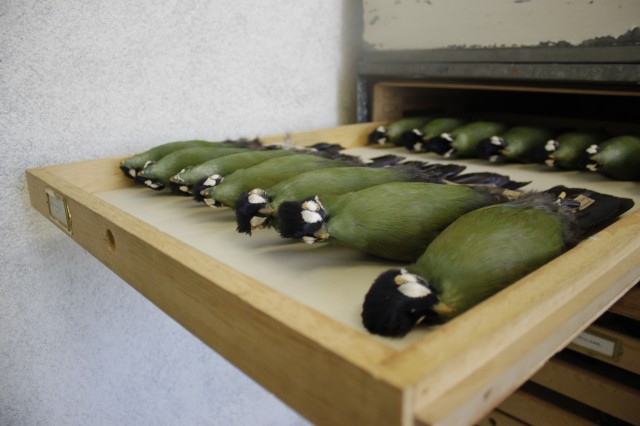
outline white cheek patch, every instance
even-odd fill
[[[216,205],[216,201],[214,199],[210,198],[205,198],[204,200],[205,204],[211,207],[217,207]]]
[[[596,154],[599,152],[599,148],[598,145],[594,144],[590,146],[589,146],[586,151],[589,154],[594,155],[592,154]]]
[[[387,143],[388,142],[388,138],[386,137],[383,137],[379,138],[377,142],[379,143],[377,144],[383,145]]]
[[[314,201],[308,200],[310,201],[307,201],[302,204],[302,208],[309,211],[316,212],[320,210],[320,206]]]
[[[398,286],[398,290],[403,294],[408,297],[413,298],[425,297],[431,294],[431,291],[425,286],[416,282],[409,282]]]
[[[559,143],[555,140],[552,139],[546,142],[545,149],[547,151],[552,152],[556,151],[556,150],[559,145]]]
[[[182,192],[189,193],[190,193],[189,187],[184,185],[180,186],[179,188]]]
[[[267,200],[263,197],[257,194],[250,194],[248,197],[248,199],[249,203],[254,204],[263,204],[267,202]]]
[[[130,168],[128,172],[130,176],[135,178],[137,174],[135,169],[132,168],[131,170]]]
[[[159,185],[151,180],[145,180],[145,185],[153,189],[155,189],[159,188]]]
[[[587,164],[586,167],[589,171],[596,172],[598,171],[598,165],[594,163],[590,163],[592,164]]]
[[[503,139],[497,136],[492,136],[490,139],[491,144],[499,146],[503,146],[504,144],[504,143]]]
[[[454,141],[453,140],[453,137],[448,133],[442,133],[440,136],[444,139],[449,141],[450,142]]]
[[[221,183],[224,179],[223,177],[217,174],[214,174],[206,179],[204,183],[204,185],[209,186],[215,186],[219,183]]]
[[[413,129],[412,132],[416,135],[421,137],[424,134],[418,129]]]
[[[556,160],[551,158],[552,159],[549,159],[545,160],[545,164],[550,167],[555,167]]]
[[[322,216],[316,212],[311,211],[307,210],[304,210],[301,212],[303,220],[307,223],[312,223],[321,222],[322,220]]]
[[[423,148],[423,144],[422,142],[418,142],[413,145],[414,152],[415,151],[421,151]]]
[[[380,126],[376,128],[376,131],[381,133],[385,133],[386,132],[386,128],[384,126]]]

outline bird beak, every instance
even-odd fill
[[[453,313],[453,309],[444,303],[440,302],[433,307],[433,311],[440,315],[447,315]]]
[[[323,223],[321,227],[315,232],[313,234],[315,237],[322,241],[327,240],[329,237],[329,232],[328,234],[326,223]]]

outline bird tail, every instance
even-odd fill
[[[531,182],[520,182],[511,180],[509,176],[491,172],[476,172],[474,173],[469,173],[457,175],[447,179],[448,182],[473,186],[493,186],[506,189],[515,190],[527,185]]]
[[[543,192],[556,197],[556,203],[566,209],[570,210],[574,219],[575,226],[580,234],[591,234],[596,232],[611,223],[617,218],[632,208],[635,204],[632,199],[619,197],[583,188],[571,188],[560,185],[558,185]]]

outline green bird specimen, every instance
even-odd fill
[[[483,140],[479,142],[476,148],[477,158],[486,159],[492,162],[503,162],[508,161],[530,163],[542,163],[547,156],[545,146],[548,140],[554,136],[554,133],[548,128],[536,126],[517,126],[508,129],[499,136],[495,135]]]
[[[365,296],[362,313],[363,325],[372,333],[388,336],[403,336],[418,324],[438,324],[457,316],[561,254],[590,232],[629,210],[634,205],[632,200],[597,193],[589,190],[555,187],[543,193],[531,194],[516,201],[484,207],[462,215],[434,239],[415,263],[403,268],[386,271],[377,278]]]
[[[413,182],[395,182],[370,187],[359,191],[333,196],[320,197],[316,196],[295,202],[287,201],[281,203],[278,213],[278,223],[280,235],[286,238],[302,239],[306,243],[323,241],[360,250],[379,257],[394,260],[413,261],[421,255],[429,243],[448,225],[463,214],[483,206],[507,201],[509,194],[500,188]]]
[[[165,143],[151,148],[141,153],[136,154],[123,160],[120,164],[120,168],[126,176],[135,179],[140,171],[146,166],[159,160],[170,153],[186,148],[199,147],[234,147],[257,148],[262,145],[258,139],[251,141],[242,140],[234,141],[229,140],[220,142],[216,142],[201,140],[178,141]]]
[[[240,169],[226,176],[210,180],[208,188],[199,191],[205,203],[212,207],[234,207],[236,199],[243,193],[257,187],[268,188],[282,181],[312,170],[325,168],[344,167],[359,165],[364,167],[362,160],[357,157],[346,155],[334,155],[326,156],[301,153],[285,157],[267,160],[252,167]],[[386,155],[372,159],[368,167],[375,167],[393,164],[404,158],[393,155]]]
[[[360,167],[347,167],[320,169],[309,171],[280,182],[268,189],[255,188],[247,192],[243,192],[236,201],[235,208],[238,232],[250,234],[253,229],[277,226],[277,211],[282,202],[288,200],[297,200],[316,195],[327,196],[336,195],[359,190],[384,183],[417,181],[428,182],[441,182],[445,180],[453,180],[466,166],[450,164],[432,164],[409,162],[382,168]],[[481,184],[487,181],[487,177],[483,173],[482,178]],[[497,179],[498,175],[494,175],[493,180]]]
[[[619,180],[640,181],[640,138],[636,136],[624,135],[614,137],[605,141],[598,145],[591,145],[587,150],[590,162],[586,166],[589,171],[597,171],[608,177]]]
[[[452,131],[429,139],[425,141],[425,152],[434,152],[447,158],[454,157],[474,157],[477,155],[476,148],[480,141],[503,133],[507,127],[501,123],[489,121],[476,121],[456,128]]]
[[[244,152],[252,152],[254,151],[241,148],[215,147],[194,147],[181,149],[173,152],[163,157],[156,162],[153,162],[144,167],[138,174],[138,179],[151,189],[157,190],[161,190],[170,184],[171,177],[187,167],[199,164],[206,161]]]
[[[387,144],[400,145],[402,136],[405,132],[409,132],[416,128],[420,128],[431,118],[420,116],[418,117],[407,117],[396,120],[385,126],[383,125],[379,126],[372,132],[368,136],[368,144],[386,145]]]
[[[402,143],[408,151],[423,152],[426,150],[425,141],[438,136],[444,133],[449,133],[457,128],[466,124],[467,120],[459,118],[441,117],[429,121],[420,128],[415,128],[408,132],[404,132],[402,135]]]
[[[217,158],[192,166],[188,166],[170,178],[173,193],[181,193],[185,195],[194,195],[208,187],[205,183],[208,179],[216,180],[239,169],[253,166],[269,159],[299,153],[312,153],[320,155],[335,156],[344,148],[340,145],[322,142],[304,147],[293,147],[284,149],[278,146],[269,146],[262,150],[250,150],[238,151],[243,155],[234,155]],[[198,201],[203,201],[197,194]],[[193,189],[197,187],[197,192]]]
[[[547,157],[545,164],[552,167],[569,170],[580,170],[585,169],[588,156],[586,151],[590,146],[599,144],[605,139],[605,135],[599,132],[577,131],[571,131],[560,135],[555,138],[548,141],[545,146]]]

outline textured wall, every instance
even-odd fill
[[[333,126],[355,120],[355,47],[360,36],[358,4],[349,0],[292,2],[284,0],[151,1],[7,0],[0,2],[0,138],[2,149],[0,177],[5,186],[0,205],[0,266],[0,425],[101,425],[302,424],[304,420],[185,331],[29,207],[24,175],[25,168],[132,153],[162,142],[190,138],[218,139]]]

